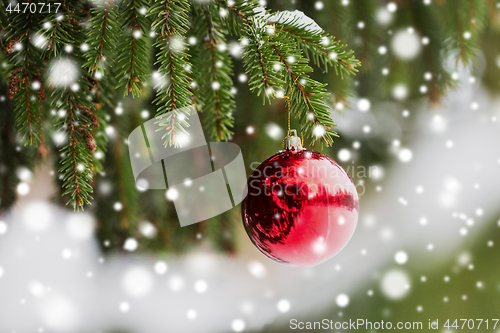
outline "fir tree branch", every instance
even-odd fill
[[[266,99],[270,102],[275,90],[279,89],[285,82],[281,75],[273,68],[273,64],[279,63],[279,59],[274,53],[269,37],[266,33],[265,27],[261,17],[256,17],[257,9],[260,3],[256,0],[246,1],[217,0],[219,4],[229,11],[229,17],[228,21],[231,21],[237,31],[234,35],[241,36],[241,31],[244,31],[244,36],[240,38],[240,44],[244,46],[244,53],[243,60],[245,71],[249,78],[248,84],[251,91],[256,93],[258,96],[262,95],[264,104]],[[241,19],[243,24],[236,26],[238,19]]]
[[[264,101],[273,97],[274,90],[278,89],[285,83],[279,72],[273,69],[272,66],[280,61],[279,56],[275,54],[272,44],[269,37],[265,32],[263,28],[253,23],[247,23],[246,28],[247,35],[244,40],[246,44],[243,60],[246,72],[249,77],[248,83],[251,91],[256,92],[257,96],[263,95]]]
[[[247,25],[248,30],[252,32],[249,36],[249,47],[246,48],[245,59],[246,72],[250,75],[250,90],[257,90],[258,94],[265,92],[269,98],[281,86],[280,77],[284,71],[287,82],[288,89],[292,88],[292,93],[290,101],[294,114],[301,120],[302,128],[306,135],[311,138],[311,145],[320,138],[322,142],[328,146],[333,145],[333,137],[338,136],[332,129],[335,125],[330,115],[329,108],[324,101],[329,97],[324,85],[314,80],[304,73],[312,72],[312,68],[308,64],[308,60],[303,57],[301,49],[297,47],[297,43],[292,35],[285,31],[277,31],[267,25],[267,13],[253,17],[252,24]],[[274,82],[270,82],[268,73],[277,73],[272,76]],[[357,63],[357,60],[350,58],[353,63]],[[273,70],[267,70],[272,66]],[[295,87],[291,86],[295,81]]]
[[[322,29],[315,28],[311,30],[312,23],[300,23],[298,17],[285,12],[272,15],[263,12],[252,17],[246,27],[249,32],[249,45],[254,47],[247,47],[245,54],[245,64],[246,70],[250,77],[249,85],[251,90],[256,90],[258,94],[265,92],[268,97],[282,85],[279,78],[282,73],[280,62],[284,67],[289,87],[294,81],[297,89],[293,90],[291,101],[292,109],[303,125],[303,130],[311,139],[312,145],[318,138],[329,147],[333,142],[333,137],[338,136],[332,129],[335,125],[330,115],[329,108],[324,101],[329,97],[324,85],[314,80],[304,73],[313,72],[307,61],[302,55],[301,48],[308,57],[310,55],[316,64],[325,66],[334,65],[338,73],[352,73],[356,71],[355,66],[359,65],[359,61],[353,58],[353,51],[345,51],[345,47],[326,34]],[[270,74],[276,71],[276,76],[272,77],[274,82],[269,82]],[[272,66],[272,71],[267,69]]]
[[[30,12],[25,16],[14,13],[9,15],[10,20],[7,41],[4,52],[8,54],[14,67],[11,74],[8,95],[9,99],[14,99],[15,104],[16,122],[19,132],[21,133],[24,144],[38,146],[43,135],[43,131],[42,120],[43,114],[41,102],[39,97],[34,95],[37,94],[32,85],[34,77],[38,78],[41,70],[43,70],[44,65],[41,58],[41,53],[33,44],[31,40],[32,36],[39,28],[41,18],[39,14]]]
[[[7,2],[2,1],[1,3],[0,1],[0,36],[5,36],[6,30],[9,24],[7,17],[6,5],[9,5],[5,3]],[[3,51],[5,47],[4,42],[5,42],[4,37],[0,38],[0,46],[2,50]]]
[[[437,105],[448,89],[456,86],[456,82],[452,79],[450,74],[444,67],[445,61],[450,55],[449,50],[445,49],[429,47],[425,46],[422,50],[422,57],[419,62],[421,65],[414,69],[415,76],[420,76],[422,71],[421,68],[424,68],[426,73],[430,73],[431,77],[428,81],[428,92],[431,105]],[[436,12],[426,5],[422,3],[408,3],[409,10],[412,15],[416,30],[421,33],[434,43],[441,44],[445,44],[446,38],[443,31],[437,23],[439,19]]]
[[[84,204],[90,204],[90,200],[93,199],[90,194],[93,190],[90,184],[92,165],[92,159],[90,154],[84,144],[84,138],[80,130],[80,124],[85,122],[84,118],[79,116],[78,103],[70,89],[69,91],[63,91],[59,97],[59,100],[63,100],[68,109],[66,111],[66,115],[61,122],[61,127],[66,129],[69,137],[69,142],[61,151],[61,167],[58,172],[63,173],[63,187],[65,190],[62,195],[68,195],[67,205],[71,203],[75,210],[83,209]]]
[[[259,2],[256,0],[217,0],[219,11],[218,16],[231,34],[240,38],[244,29],[245,24],[252,23],[250,19],[255,13],[255,9],[259,6]]]
[[[158,71],[167,82],[165,89],[159,89],[154,103],[158,105],[157,116],[158,131],[165,131],[162,137],[165,141],[164,145],[169,146],[173,145],[177,147],[181,145],[180,135],[188,135],[185,129],[188,125],[187,120],[190,113],[188,106],[192,104],[190,85],[187,69],[191,67],[185,50],[187,46],[185,42],[185,35],[189,28],[189,22],[187,16],[190,6],[190,2],[186,0],[178,1],[156,0],[151,10],[151,15],[154,19],[153,28],[159,35],[154,45],[159,48],[156,64],[160,64]]]
[[[85,55],[87,59],[87,63],[85,65],[93,75],[97,70],[104,71],[104,61],[113,61],[111,56],[116,46],[116,42],[118,38],[118,7],[114,0],[108,0],[91,9],[92,16],[88,34],[87,43],[89,48]]]
[[[500,25],[500,17],[497,5],[497,2],[494,0],[487,0],[489,18],[491,23],[494,28],[498,29]]]
[[[127,147],[123,142],[120,135],[118,135],[114,138],[112,150],[113,154],[114,170],[116,170],[115,181],[118,200],[122,204],[122,208],[119,213],[120,217],[120,224],[121,228],[126,229],[137,220],[137,214],[138,208],[137,204],[138,196],[138,192],[136,188],[135,183],[130,181],[133,177],[128,154],[126,153]],[[122,116],[112,115],[112,123],[117,130],[124,133],[124,137],[128,133],[129,125],[129,119]]]
[[[35,159],[34,149],[21,148],[16,138],[16,128],[14,107],[13,102],[8,99],[0,99],[0,108],[3,110],[0,113],[0,200],[0,218],[3,216],[16,200],[18,196],[16,188],[20,181],[17,172],[22,167],[32,169]],[[0,95],[5,96],[8,88],[6,83],[0,83]]]
[[[291,40],[289,36],[277,33],[270,39],[275,53],[279,58],[288,77],[288,86],[292,89],[292,93],[290,97],[290,103],[293,113],[301,120],[302,128],[306,136],[311,138],[311,145],[319,138],[327,147],[333,145],[333,137],[338,136],[336,132],[331,129],[336,126],[331,118],[328,105],[324,101],[329,98],[325,88],[326,84],[322,84],[310,78],[306,73],[313,70],[307,63],[309,62],[302,55],[300,49],[297,49],[295,42]]]
[[[293,38],[304,52],[305,56],[310,59],[318,66],[323,67],[327,71],[329,66],[333,66],[335,70],[341,77],[345,74],[349,75],[357,72],[356,67],[360,65],[360,62],[354,58],[354,52],[351,50],[346,50],[346,45],[341,44],[331,36],[325,33],[323,29],[319,28],[315,23],[304,21],[303,16],[292,12],[279,12],[270,16],[267,20],[274,28],[278,32],[286,33]]]
[[[217,0],[218,3],[226,8],[229,12],[234,14],[236,17],[240,18],[244,21],[248,21],[249,17],[253,15],[253,9],[258,6],[258,1],[241,1],[237,3],[233,0],[234,1],[222,0]]]
[[[116,82],[112,66],[105,69],[103,77],[99,80],[93,79],[89,80],[92,84],[91,90],[93,93],[93,100],[94,108],[82,107],[81,113],[90,124],[86,127],[91,133],[93,139],[95,140],[96,148],[93,154],[94,158],[92,158],[94,174],[101,173],[103,170],[103,164],[106,159],[106,154],[108,150],[108,137],[106,134],[106,129],[108,125],[109,113],[114,111],[116,103],[114,99],[116,96],[115,92]]]
[[[208,114],[207,121],[211,130],[211,135],[219,141],[226,140],[232,133],[230,129],[233,125],[233,120],[232,113],[235,108],[234,96],[232,92],[233,84],[231,77],[232,73],[232,62],[226,49],[225,34],[227,31],[223,26],[218,14],[218,7],[211,5],[209,6],[201,6],[195,10],[198,15],[194,17],[195,26],[194,28],[197,38],[201,42],[194,47],[196,55],[193,62],[193,73],[197,78],[197,94],[203,94],[204,112]]]
[[[92,79],[86,71],[78,73],[69,84],[52,83],[51,105],[54,110],[58,110],[55,125],[57,129],[68,137],[68,142],[61,150],[61,166],[59,170],[62,174],[62,180],[63,196],[68,196],[67,203],[77,210],[83,209],[84,205],[90,204],[92,189],[91,183],[93,178],[93,153],[97,148],[95,139],[88,130],[97,125],[94,118],[95,112],[92,102],[95,91],[91,84]],[[50,61],[66,61],[73,64],[77,68],[81,68],[84,56],[81,52],[81,48],[70,48],[68,53],[67,45],[82,45],[85,41],[85,34],[83,28],[79,23],[82,19],[83,8],[81,3],[75,3],[67,0],[62,3],[59,13],[65,19],[61,20],[57,16],[53,19],[52,26],[47,32],[52,44],[47,52]]]
[[[115,63],[116,45],[119,35],[118,31],[120,27],[118,20],[118,6],[114,0],[110,0],[99,4],[96,8],[91,8],[91,22],[87,36],[88,51],[85,54],[87,61],[85,65],[89,73],[94,78],[88,78],[92,85],[94,96],[93,101],[95,105],[95,109],[85,109],[83,114],[92,124],[88,130],[89,130],[96,143],[96,158],[93,158],[93,166],[95,174],[101,172],[103,168],[102,162],[104,161],[107,142],[107,137],[104,131],[107,123],[106,119],[109,111],[113,110],[114,107],[111,101],[116,86],[115,75]]]
[[[380,40],[371,33],[364,32],[368,30],[375,31],[381,31],[382,36],[386,32],[377,26],[370,26],[375,20],[372,12],[365,14],[370,17],[367,21],[363,16],[356,13],[364,10],[363,5],[359,6],[344,6],[341,2],[333,1],[324,2],[324,9],[315,16],[315,21],[329,34],[342,41],[350,45],[355,46],[354,39],[360,36],[363,41],[371,41],[369,42],[364,42],[356,48],[356,57],[359,57],[363,65],[362,70],[366,72],[372,69],[382,66],[381,59],[378,55],[376,48]],[[327,81],[329,85],[329,89],[332,93],[335,104],[340,103],[345,104],[349,97],[354,96],[354,75],[343,76],[335,75],[327,75]],[[366,26],[361,32],[355,24],[362,19]],[[369,2],[373,3],[368,0],[361,3]]]
[[[474,57],[476,56],[476,52],[479,42],[478,35],[483,26],[483,22],[487,16],[488,10],[486,1],[476,1],[459,0],[452,2],[448,1],[438,4],[440,11],[440,15],[443,19],[444,31],[447,37],[446,44],[449,49],[457,53],[457,62],[460,61],[465,65],[470,66]]]
[[[122,25],[123,32],[119,39],[118,48],[121,51],[118,53],[117,66],[119,69],[117,74],[118,84],[119,87],[125,87],[124,94],[132,93],[134,97],[140,96],[141,92],[141,85],[144,84],[149,73],[149,48],[147,39],[149,31],[147,31],[149,25],[146,16],[149,6],[149,2],[145,0],[123,0],[120,5],[121,9],[120,15],[123,20]]]

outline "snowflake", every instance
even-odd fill
[[[319,125],[318,125],[314,127],[313,132],[313,133],[316,137],[317,138],[323,137],[325,134],[325,128],[323,126]]]
[[[411,60],[415,58],[420,54],[421,48],[420,40],[419,35],[412,30],[400,30],[393,35],[391,42],[391,48],[395,56],[400,59],[405,60]]]
[[[138,243],[136,239],[132,238],[127,238],[125,242],[123,248],[127,251],[132,252],[136,250],[138,246]]]
[[[239,82],[240,82],[242,83],[247,82],[248,78],[248,76],[246,74],[242,73],[243,74],[239,74],[238,78]]]
[[[408,261],[408,256],[406,252],[402,251],[398,251],[395,255],[394,258],[397,264],[403,265],[404,264]]]
[[[345,294],[339,294],[336,298],[336,304],[340,307],[346,307],[349,303],[349,297]]]
[[[195,282],[194,287],[195,291],[199,293],[205,293],[207,291],[208,287],[208,285],[206,281],[202,280],[199,280]]]
[[[103,75],[101,71],[96,71],[95,75],[94,73],[94,77],[97,81],[98,80],[102,79]]]
[[[117,115],[119,115],[123,114],[124,109],[123,108],[121,104],[118,104],[114,111],[115,111],[116,116]]]
[[[171,188],[166,191],[166,198],[171,201],[173,201],[177,199],[179,195],[179,193],[175,188]]]
[[[21,196],[24,196],[28,194],[30,190],[30,188],[28,184],[24,182],[20,182],[17,186],[16,189],[17,193]]]
[[[62,257],[67,260],[71,258],[73,254],[71,250],[67,249],[64,249],[61,254]]]
[[[113,209],[116,211],[121,211],[123,208],[123,204],[120,202],[115,202],[113,205]]]
[[[392,22],[393,18],[393,14],[385,8],[384,7],[380,7],[376,12],[375,14],[375,18],[378,24],[385,26],[389,25]]]
[[[126,293],[131,296],[137,297],[141,297],[147,295],[151,290],[153,286],[154,281],[152,276],[149,270],[142,267],[136,266],[128,269],[125,273],[122,280],[122,285]]]
[[[139,224],[139,230],[144,237],[151,239],[157,236],[157,230],[156,228],[152,223],[147,221],[144,221]]]
[[[134,30],[132,34],[135,39],[140,39],[142,36],[142,31],[137,29],[135,30]]]
[[[0,222],[0,235],[2,235],[6,234],[8,230],[8,226],[5,222],[1,221]],[[1,274],[0,272],[0,276],[1,278]]]
[[[273,139],[276,140],[280,140],[283,138],[284,134],[284,132],[282,128],[278,125],[274,123],[270,123],[266,125],[265,130],[268,136]]]
[[[221,52],[226,52],[227,50],[227,45],[225,43],[221,43],[217,45],[217,49]]]
[[[367,112],[369,109],[370,111],[371,104],[369,100],[365,98],[361,98],[357,103],[357,105],[358,109],[362,112]]]
[[[407,98],[408,94],[408,89],[406,85],[402,84],[397,84],[393,87],[392,92],[392,96],[397,100],[403,100]]]
[[[337,155],[339,160],[343,162],[346,162],[351,159],[351,153],[348,149],[344,148],[339,150]]]
[[[241,43],[235,42],[234,41],[230,43],[229,52],[234,58],[241,58],[242,56],[242,48],[240,44]]]
[[[168,79],[158,71],[153,71],[152,76],[151,74],[152,83],[153,87],[158,90],[165,90],[168,85]]]
[[[168,265],[163,261],[159,261],[155,264],[154,268],[155,272],[160,275],[162,275],[166,273],[168,269]]]
[[[387,10],[392,13],[396,11],[397,9],[397,5],[393,2],[389,2],[387,5]]]
[[[291,306],[290,302],[286,299],[280,299],[277,304],[277,308],[279,312],[284,313],[288,312],[290,310]]]
[[[119,305],[119,310],[124,313],[129,312],[130,308],[130,307],[129,303],[125,302],[121,302]]]
[[[191,320],[194,320],[197,316],[197,312],[193,309],[189,309],[186,313],[186,317]]]
[[[220,16],[222,17],[226,17],[228,15],[228,11],[224,8],[220,8],[219,13]]]
[[[231,326],[232,330],[235,332],[242,332],[245,328],[245,322],[241,319],[236,319],[232,321]],[[258,1],[260,2],[264,1],[262,0]]]
[[[170,42],[169,45],[170,49],[175,53],[183,51],[184,47],[184,43],[182,39],[178,37],[173,37]]]
[[[49,66],[49,74],[48,81],[53,85],[60,87],[64,87],[69,85],[77,79],[78,74],[78,68],[76,64],[72,60],[63,58],[59,58],[52,61]]]
[[[47,39],[42,34],[38,33],[34,33],[31,39],[31,43],[36,47],[40,49],[45,49],[47,44]]]
[[[213,81],[211,87],[212,85],[212,89],[217,91],[218,90],[219,90],[221,86],[219,82],[217,81]]]

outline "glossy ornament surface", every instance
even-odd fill
[[[346,171],[328,156],[313,151],[292,148],[276,154],[265,161],[253,172],[248,181],[248,194],[242,204],[242,215],[244,226],[248,235],[254,244],[264,255],[278,262],[295,266],[313,266],[325,261],[337,254],[348,243],[356,228],[359,212],[358,197],[355,186]]]

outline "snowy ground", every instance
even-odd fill
[[[417,278],[406,273],[405,267],[410,264],[415,268],[437,264],[441,259],[453,255],[467,237],[473,237],[487,220],[497,213],[500,194],[500,133],[499,129],[500,107],[465,77],[461,88],[451,93],[445,107],[436,111],[412,112],[409,117],[418,117],[411,133],[397,125],[402,112],[378,112],[376,104],[367,112],[353,111],[346,117],[346,134],[354,137],[364,135],[362,126],[368,123],[372,125],[370,135],[384,135],[401,141],[394,143],[394,162],[377,184],[367,180],[367,186],[381,186],[378,191],[372,188],[370,194],[362,197],[360,222],[353,239],[338,256],[314,268],[290,268],[268,261],[251,246],[239,258],[229,258],[202,252],[181,258],[162,258],[146,257],[140,254],[102,258],[92,233],[93,221],[91,216],[84,214],[66,214],[46,203],[48,183],[46,174],[39,174],[32,183],[32,197],[43,201],[22,200],[0,225],[0,332],[99,332],[115,330],[150,333],[161,332],[213,332],[257,330],[264,325],[275,321],[286,322],[300,313],[308,313],[336,303],[338,307],[356,305],[348,299],[364,283],[375,278],[381,281],[381,288],[373,291],[394,298],[412,295],[412,285]],[[391,124],[389,129],[382,124]],[[250,242],[246,237],[241,242]]]

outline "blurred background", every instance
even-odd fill
[[[307,321],[363,319],[371,321],[422,322],[425,331],[431,321],[439,320],[439,332],[457,331],[442,325],[459,319],[489,319],[489,328],[474,329],[483,332],[500,332],[500,325],[493,327],[500,314],[500,251],[500,96],[500,2],[493,0],[402,0],[396,1],[332,0],[327,1],[279,0],[266,2],[271,10],[300,10],[352,49],[362,64],[356,76],[340,78],[334,71],[326,73],[316,67],[313,77],[329,85],[331,113],[340,136],[332,147],[321,150],[347,169],[360,194],[360,216],[354,237],[339,255],[316,267],[298,268],[284,266],[267,259],[252,245],[243,228],[239,206],[210,220],[180,228],[174,206],[161,191],[137,189],[133,179],[125,140],[130,132],[155,114],[151,93],[135,99],[122,97],[122,92],[108,94],[115,108],[110,110],[108,155],[101,174],[94,179],[94,202],[83,212],[76,213],[66,207],[61,197],[56,158],[26,151],[10,127],[12,103],[4,97],[8,86],[2,81],[1,111],[2,147],[0,166],[0,332],[291,332],[290,320]],[[236,40],[228,41],[234,61],[236,98],[234,142],[241,147],[248,172],[280,149],[287,124],[286,103],[278,98],[267,106],[247,89],[241,58],[242,48]],[[58,145],[56,137],[46,145]],[[320,331],[342,332],[341,328]]]

